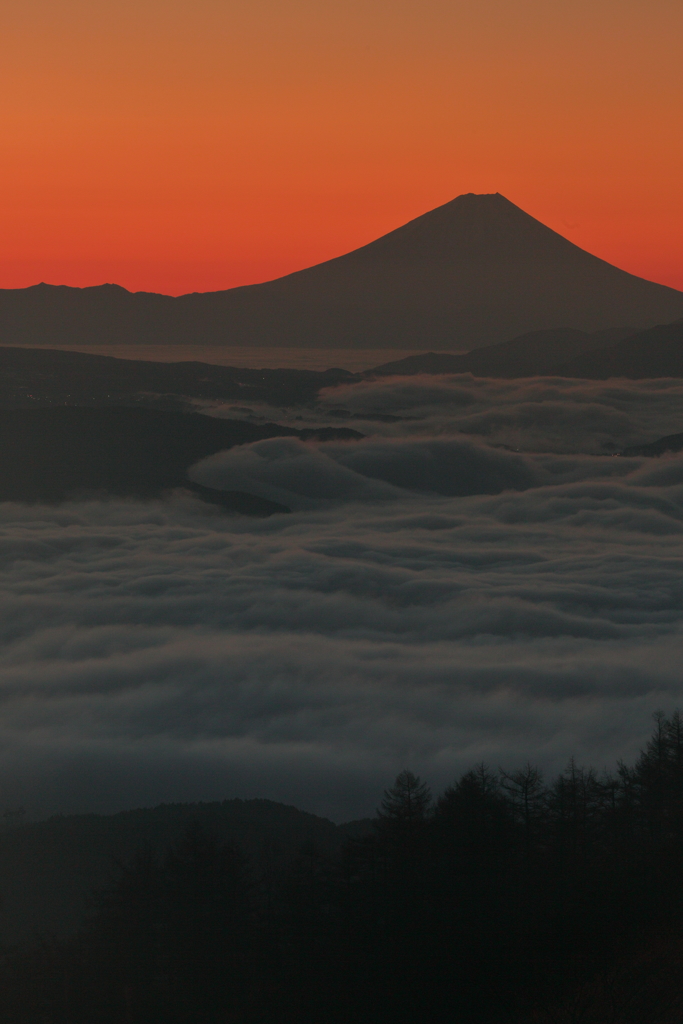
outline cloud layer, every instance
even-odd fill
[[[680,703],[683,602],[683,457],[648,460],[524,454],[487,447],[461,436],[429,438],[376,436],[358,444],[305,445],[288,438],[261,442],[205,460],[192,474],[206,484],[249,490],[291,505],[295,513],[258,520],[232,517],[182,494],[154,503],[113,501],[48,508],[0,505],[1,767],[5,804],[27,803],[30,812],[121,808],[155,801],[258,795],[279,799],[341,819],[372,812],[383,787],[405,765],[421,773],[437,788],[479,759],[509,766],[529,757],[554,771],[571,755],[603,765],[633,754],[649,732],[651,712]]]
[[[250,410],[254,420],[276,419],[296,425],[326,425],[346,422],[367,434],[398,437],[465,435],[523,451],[604,454],[682,430],[683,381],[677,379],[588,381],[559,378],[535,378],[524,380],[489,380],[466,375],[391,378],[336,387],[323,391],[315,408],[275,410],[266,406]],[[243,418],[251,413],[242,406],[212,407],[213,414]]]
[[[297,509],[322,507],[343,501],[368,501],[397,500],[405,490],[455,496],[527,489],[540,481],[539,470],[529,458],[473,443],[466,438],[444,440],[380,439],[313,445],[286,437],[269,439],[255,444],[241,446],[205,459],[190,470],[190,477],[198,483],[224,490],[241,490],[282,501]]]

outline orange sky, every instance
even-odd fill
[[[343,253],[462,193],[497,191],[586,249],[632,272],[683,289],[683,60],[683,2],[677,0],[255,0],[3,0],[0,11],[3,56],[0,62],[0,287],[21,287],[41,281],[79,285],[115,281],[129,288],[177,293],[221,288],[270,278]]]

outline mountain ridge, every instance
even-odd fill
[[[26,289],[0,290],[0,343],[8,345],[153,343],[172,344],[276,345],[299,347],[428,349],[479,348],[536,330],[573,329],[590,332],[612,328],[645,328],[683,316],[683,293],[627,273],[578,247],[497,193],[482,195],[468,193],[424,214],[363,246],[325,262],[267,282],[217,292],[193,293],[176,297],[127,290],[111,284],[82,289],[41,284]]]
[[[563,368],[563,375],[595,379],[624,378],[631,379],[683,377],[683,320],[672,323],[657,325],[645,331],[637,332],[624,339],[597,352],[580,354],[566,363]]]
[[[464,354],[437,353],[431,352],[412,356],[376,366],[365,371],[363,376],[371,377],[395,375],[404,376],[419,373],[470,373],[476,377],[509,378],[563,375],[563,367],[571,359],[585,357],[590,359],[590,353],[612,346],[629,337],[633,332],[627,329],[612,329],[591,333],[570,329],[557,329],[527,333],[504,342],[480,348]]]

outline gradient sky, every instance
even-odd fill
[[[681,128],[683,4],[676,0],[347,0],[4,0],[0,12],[3,53],[0,63],[0,287],[22,287],[43,280],[80,286],[114,280],[128,288],[176,293],[223,288],[271,278],[346,252],[463,192],[500,192],[572,241],[631,272],[683,289],[683,134]]]

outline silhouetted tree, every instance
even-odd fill
[[[573,757],[564,772],[555,780],[546,797],[549,832],[557,854],[565,861],[576,865],[597,852],[605,801],[609,790],[599,781],[595,770],[577,766]]]
[[[148,1024],[157,1020],[175,1024],[213,1024],[218,1015],[233,1011],[244,1003],[251,974],[251,919],[248,882],[244,862],[236,849],[202,833],[194,824],[161,860],[148,850],[141,852],[130,865],[120,867],[117,879],[101,897],[100,908],[84,935],[80,955],[88,966],[82,994],[84,1016],[92,1012],[92,1003],[104,1002],[114,1021]],[[108,1019],[105,1011],[98,1011],[103,1022]]]
[[[539,826],[542,820],[546,795],[543,784],[543,777],[539,769],[527,763],[524,768],[511,773],[500,770],[502,788],[506,791],[515,819],[522,825],[524,840],[523,847],[526,859],[529,859],[536,839],[538,838]]]
[[[443,856],[457,863],[457,870],[468,874],[489,875],[491,871],[500,869],[500,860],[510,856],[515,841],[513,816],[500,784],[499,777],[483,763],[467,772],[452,786],[447,788],[437,802],[434,812],[433,822],[436,842]]]
[[[397,776],[393,786],[385,792],[377,813],[380,825],[387,825],[393,832],[403,831],[407,832],[424,824],[431,806],[431,794],[428,786],[410,771],[404,770]]]
[[[635,763],[602,776],[573,762],[547,786],[534,766],[497,774],[482,764],[464,774],[433,803],[427,785],[405,770],[384,794],[372,831],[347,843],[340,858],[325,855],[312,843],[302,843],[296,860],[269,870],[263,882],[249,873],[238,851],[193,827],[164,853],[142,852],[119,871],[92,920],[74,939],[36,943],[0,953],[0,1016],[10,1024],[304,1024],[422,1024],[554,1021],[626,1024],[680,1024],[683,994],[680,972],[683,905],[683,724],[678,713],[656,716],[653,734]]]
[[[214,1022],[217,1014],[241,1003],[249,970],[250,918],[248,883],[244,861],[236,849],[204,834],[197,825],[189,829],[183,840],[171,849],[164,866],[163,958],[173,1000],[189,1020]]]

